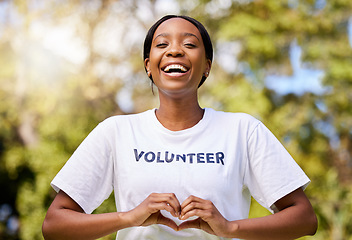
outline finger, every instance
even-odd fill
[[[204,220],[203,218],[206,216],[205,210],[199,209],[193,209],[191,210],[186,213],[181,215],[180,220],[187,220],[189,218],[194,217],[198,217]]]
[[[201,203],[195,202],[191,202],[183,208],[182,208],[180,216],[181,221],[182,220],[184,220],[194,215],[191,214],[196,214],[195,210],[203,210],[205,209],[203,204]]]
[[[192,202],[202,202],[203,200],[203,199],[196,197],[192,195],[190,196],[185,200],[184,201],[181,205],[181,209],[182,209],[186,206]]]
[[[175,217],[178,217],[175,215],[175,211],[174,208],[170,206],[167,202],[154,202],[156,203],[151,203],[149,204],[150,214],[155,213],[161,210],[165,210],[169,212]]]
[[[162,202],[167,204],[171,208],[164,209],[168,211],[175,217],[178,217],[180,213],[181,207],[179,202],[175,195],[176,194],[170,193],[153,193],[155,194],[151,194],[151,200],[154,202]]]
[[[165,217],[160,213],[158,218],[157,220],[157,224],[161,224],[169,227],[176,231],[178,230],[178,227],[176,223],[172,220],[166,217]]]
[[[181,206],[175,194],[171,193],[167,193],[169,194],[165,194],[165,203],[166,201],[168,205],[172,207],[174,211],[172,213],[170,210],[170,212],[173,216],[178,217],[180,213],[181,209]]]

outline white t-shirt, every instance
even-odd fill
[[[258,120],[244,113],[226,113],[206,108],[202,120],[191,128],[179,131],[169,131],[157,120],[154,109],[137,114],[110,117],[98,125],[82,143],[51,183],[56,192],[60,189],[65,192],[81,206],[86,213],[90,213],[95,209],[114,191],[117,211],[128,211],[136,207],[151,193],[174,193],[181,204],[188,196],[192,195],[212,201],[223,216],[228,220],[244,219],[248,217],[251,195],[263,206],[272,211],[276,201],[298,188],[308,186],[309,179],[271,132]],[[224,239],[197,229],[188,229],[177,232],[163,225],[153,225],[146,227],[137,227],[120,230],[117,234],[117,239],[160,239],[164,240],[183,239]],[[165,211],[161,211],[164,215],[174,220],[178,225],[181,221]]]

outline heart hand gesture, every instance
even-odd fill
[[[205,231],[211,234],[224,237],[229,237],[229,232],[230,224],[220,213],[211,201],[192,196],[188,197],[181,206],[174,193],[152,193],[139,205],[134,209],[129,212],[133,226],[148,226],[154,224],[160,224],[165,225],[177,231],[189,228],[197,228]],[[198,218],[194,220],[185,221],[178,226],[174,221],[162,215],[160,210],[167,210],[172,216],[177,217],[182,220],[185,220],[196,215]]]

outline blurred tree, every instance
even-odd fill
[[[53,192],[49,184],[53,177],[88,133],[103,119],[113,114],[124,114],[115,100],[117,91],[125,85],[124,81],[133,80],[135,56],[141,53],[134,49],[135,41],[129,42],[121,36],[131,30],[117,22],[125,17],[132,18],[134,4],[130,5],[130,1],[91,1],[84,4],[79,1],[38,1],[22,1],[3,1],[0,6],[6,13],[1,21],[0,61],[2,66],[0,70],[1,91],[0,118],[0,185],[7,194],[1,194],[0,205],[0,239],[41,239],[41,226],[46,210],[53,198]],[[124,50],[116,53],[114,48],[110,54],[108,46],[104,47],[104,41],[112,42],[117,41],[125,46]],[[100,39],[113,30],[109,25],[111,21],[125,28],[108,39]],[[65,54],[62,41],[70,42],[77,42],[76,48]],[[14,221],[10,220],[19,218],[22,227],[17,231]],[[111,204],[104,204],[111,209]],[[116,20],[112,20],[115,16],[119,16]],[[67,39],[67,33],[72,35]],[[134,81],[129,84],[133,87]],[[122,79],[126,76],[130,79]]]

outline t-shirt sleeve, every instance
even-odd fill
[[[260,122],[259,123],[249,137],[248,142],[248,160],[245,173],[244,184],[246,185],[254,199],[260,204],[272,212],[276,209],[274,203],[278,200],[297,189],[301,187],[305,189],[310,182],[309,178],[306,175],[283,146],[271,132]]]
[[[113,165],[113,159],[111,148],[108,139],[109,132],[111,132],[106,125],[101,123],[89,134],[76,150],[64,166],[55,177],[51,183],[51,185],[54,189],[56,191],[62,190],[72,198],[86,213],[90,213],[100,205],[104,200],[110,196],[113,188],[113,174],[114,170]]]

